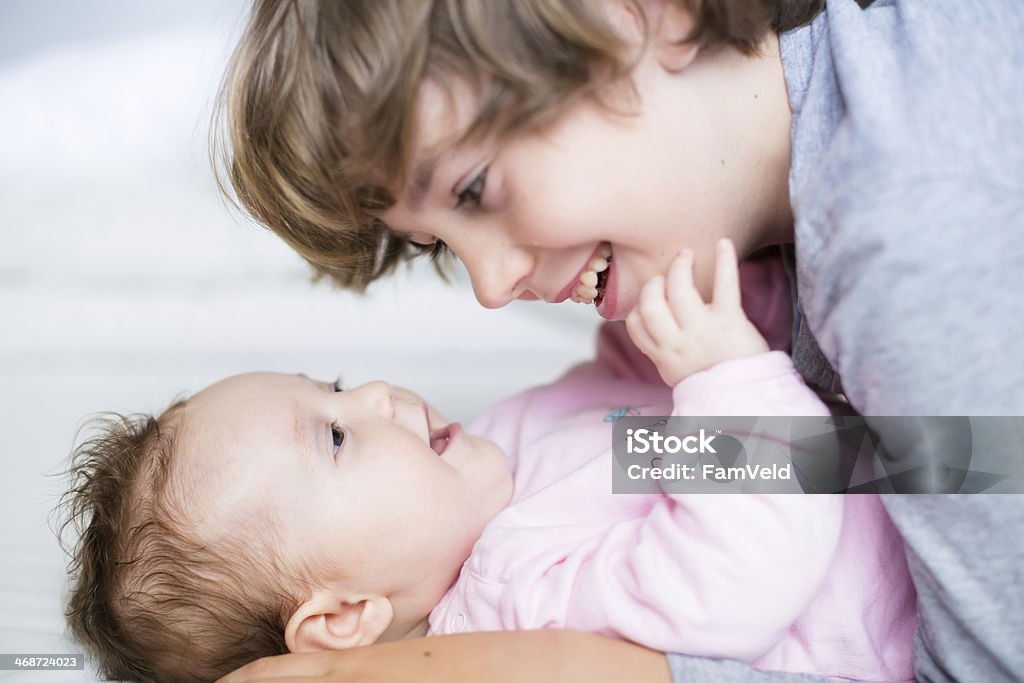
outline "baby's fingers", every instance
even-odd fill
[[[674,259],[670,265],[667,278],[667,290],[669,303],[677,321],[680,326],[691,323],[705,308],[705,302],[695,287],[693,279],[693,268],[694,256],[691,250],[685,249]]]
[[[741,304],[741,292],[740,288],[737,257],[735,247],[731,240],[726,238],[719,241],[716,252],[716,260],[712,301],[712,306],[717,309],[739,308]]]
[[[627,332],[634,345],[643,353],[649,358],[656,349],[656,344],[646,329],[639,311],[639,305],[628,314],[625,321]]]
[[[655,343],[662,344],[679,330],[679,325],[666,299],[666,279],[660,275],[648,281],[641,293],[640,301],[637,306],[644,328]]]

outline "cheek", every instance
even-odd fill
[[[392,490],[385,493],[395,508],[402,511],[402,516],[420,517],[427,510],[432,517],[452,518],[458,515],[465,498],[465,483],[457,472],[450,467],[433,451],[418,442],[408,446],[407,453],[416,455],[396,463],[395,468],[389,471],[389,486]]]
[[[514,481],[507,457],[497,445],[487,441],[482,449],[488,465],[486,483],[482,488],[485,499],[485,507],[490,513],[495,514],[506,506],[510,500],[513,491]]]
[[[524,245],[552,248],[566,248],[592,242],[611,221],[607,214],[607,193],[603,191],[593,164],[589,163],[586,153],[574,147],[560,145],[541,139],[517,145],[503,155],[504,200],[510,227],[514,232],[516,241]]]
[[[525,173],[526,178],[521,179],[509,194],[509,224],[516,242],[525,246],[562,249],[586,245],[602,240],[619,223],[614,216],[609,214],[609,209],[600,192],[583,177],[558,176],[549,178],[539,173]]]
[[[518,238],[522,243],[551,248],[567,248],[592,244],[605,240],[651,252],[668,240],[678,239],[676,229],[685,222],[687,204],[680,200],[678,183],[668,182],[669,176],[633,159],[605,159],[575,148],[556,149],[552,147],[520,161],[510,183],[509,204]]]

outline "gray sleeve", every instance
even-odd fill
[[[820,220],[821,250],[805,261],[798,255],[801,296],[813,333],[838,372],[851,403],[866,415],[1024,415],[1024,246],[1024,196],[1010,183],[987,182],[983,176],[967,174],[961,176],[876,178],[876,182],[849,183],[834,194]]]
[[[1017,0],[992,0],[982,3],[901,0],[876,4],[862,12],[851,2],[830,2],[820,30],[787,35],[789,80],[806,84],[802,98],[797,98],[791,174],[800,301],[810,328],[853,404],[861,413],[875,415],[1024,415],[1024,145],[1019,131],[1024,123],[1024,42],[1024,4]]]
[[[667,658],[674,683],[823,683],[832,679],[803,674],[792,674],[781,672],[761,671],[742,661],[711,659],[674,654],[668,654]]]

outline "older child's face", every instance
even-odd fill
[[[458,85],[450,93],[429,80],[421,88],[415,161],[407,188],[384,218],[391,227],[418,242],[444,241],[467,267],[479,303],[494,309],[514,299],[542,299],[553,304],[573,297],[580,280],[591,286],[603,264],[592,262],[610,250],[610,265],[598,279],[604,293],[597,311],[609,320],[626,317],[646,280],[665,271],[672,258],[685,246],[696,251],[695,278],[705,296],[710,290],[714,246],[721,237],[732,237],[742,258],[761,246],[787,240],[791,224],[788,190],[790,112],[775,39],[770,39],[763,58],[753,59],[725,50],[700,58],[678,73],[663,69],[650,50],[633,73],[641,101],[618,99],[632,114],[613,114],[590,100],[577,103],[546,130],[521,134],[499,144],[484,142],[453,144],[473,116],[474,97]]]
[[[223,534],[246,533],[255,520],[274,519],[276,542],[286,563],[316,557],[326,575],[346,576],[351,590],[401,598],[433,607],[453,580],[485,525],[506,505],[511,494],[511,478],[504,454],[492,442],[466,433],[457,425],[448,422],[414,394],[378,381],[338,393],[332,385],[293,375],[254,373],[229,378],[202,391],[190,400],[181,450],[187,479],[195,484],[203,513],[199,533],[212,540]]]

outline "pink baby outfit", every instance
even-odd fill
[[[749,661],[764,669],[804,672],[861,680],[912,680],[912,641],[915,624],[915,601],[900,539],[875,495],[612,495],[611,414],[670,415],[828,415],[827,409],[797,376],[787,355],[780,351],[729,361],[687,378],[672,390],[652,380],[653,367],[629,342],[621,323],[602,328],[597,362],[578,366],[555,383],[521,393],[489,410],[469,430],[494,440],[507,453],[516,483],[511,503],[488,525],[452,587],[430,615],[430,633],[547,628],[579,629],[633,641],[658,650]]]

